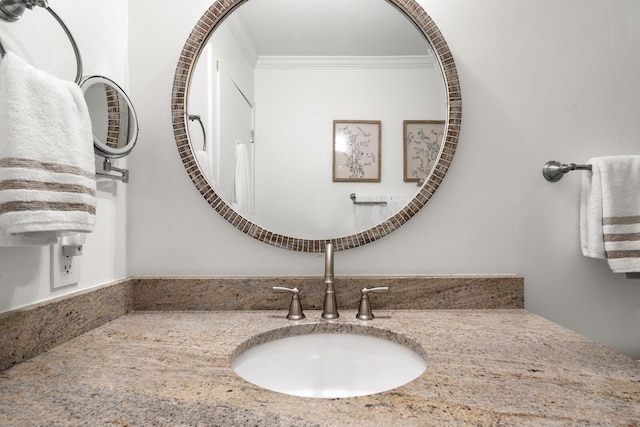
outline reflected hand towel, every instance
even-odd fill
[[[248,147],[245,144],[239,143],[236,146],[236,160],[234,184],[234,207],[241,212],[248,214],[253,213],[253,200],[252,177],[252,173],[250,161],[250,156]]]

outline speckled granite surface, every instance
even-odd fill
[[[322,277],[280,277],[212,277],[136,278],[126,279],[43,303],[0,314],[0,371],[15,365],[55,346],[133,310],[262,310],[287,308],[289,303],[286,295],[272,293],[272,286],[298,287],[301,291],[302,304],[305,309],[320,309],[323,299],[324,285]],[[372,296],[372,307],[383,309],[429,309],[438,308],[503,309],[524,307],[524,280],[520,275],[486,276],[336,277],[338,307],[357,308],[362,287],[391,286],[389,294]]]
[[[0,314],[0,371],[30,358],[94,328],[122,316],[132,310],[132,291],[130,281],[127,279],[42,303]]]
[[[272,286],[279,286],[300,289],[300,296],[304,309],[321,309],[324,297],[324,281],[322,276],[278,276],[274,277],[229,277],[193,278],[136,278],[132,280],[134,293],[134,310],[261,310],[280,309],[288,305],[286,295],[272,293]],[[524,277],[512,275],[473,276],[414,276],[380,277],[360,276],[352,277],[336,276],[336,296],[339,307],[357,307],[362,287],[390,286],[390,293],[373,296],[374,306],[385,309],[492,309],[524,308]]]
[[[396,332],[420,343],[428,355],[430,365],[423,375],[405,386],[375,395],[341,399],[298,398],[264,390],[237,377],[229,366],[230,356],[238,346],[255,335],[275,329],[296,326],[313,329],[315,323],[344,330],[364,323],[355,319],[355,311],[344,308],[336,321],[321,321],[319,311],[306,311],[307,319],[295,322],[284,320],[285,311],[132,312],[0,373],[0,425],[5,426],[314,426],[494,425],[535,426],[640,425],[640,364],[525,310],[468,310],[376,311],[378,317],[367,326]]]

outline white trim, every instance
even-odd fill
[[[353,68],[404,69],[433,69],[435,65],[434,57],[430,55],[422,55],[418,56],[260,56],[256,62],[256,69],[294,68]]]

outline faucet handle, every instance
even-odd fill
[[[285,317],[290,320],[300,320],[306,318],[302,310],[299,295],[299,290],[296,288],[290,288],[273,286],[273,292],[278,293],[292,293],[292,297],[290,305],[288,315]]]
[[[361,298],[359,306],[359,310],[356,316],[357,319],[364,320],[371,320],[375,317],[372,312],[368,294],[371,293],[386,293],[390,290],[388,286],[386,287],[364,288],[361,291]]]

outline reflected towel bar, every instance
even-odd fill
[[[350,196],[350,200],[351,199],[354,205],[387,205],[387,201],[364,201],[366,202],[357,201],[356,194],[351,192]]]
[[[14,22],[20,19],[25,9],[33,9],[34,6],[42,7],[48,11],[60,25],[66,34],[70,41],[76,58],[77,69],[75,79],[76,85],[81,83],[83,72],[83,67],[81,55],[78,47],[70,31],[59,16],[50,8],[46,0],[2,0],[0,3],[0,19],[9,22]],[[3,57],[7,52],[0,38],[0,56]]]
[[[577,164],[573,163],[567,164],[563,164],[557,161],[550,161],[545,164],[543,168],[542,173],[545,179],[550,182],[556,182],[560,180],[565,174],[573,170],[591,170],[592,166],[588,164],[584,165]]]

